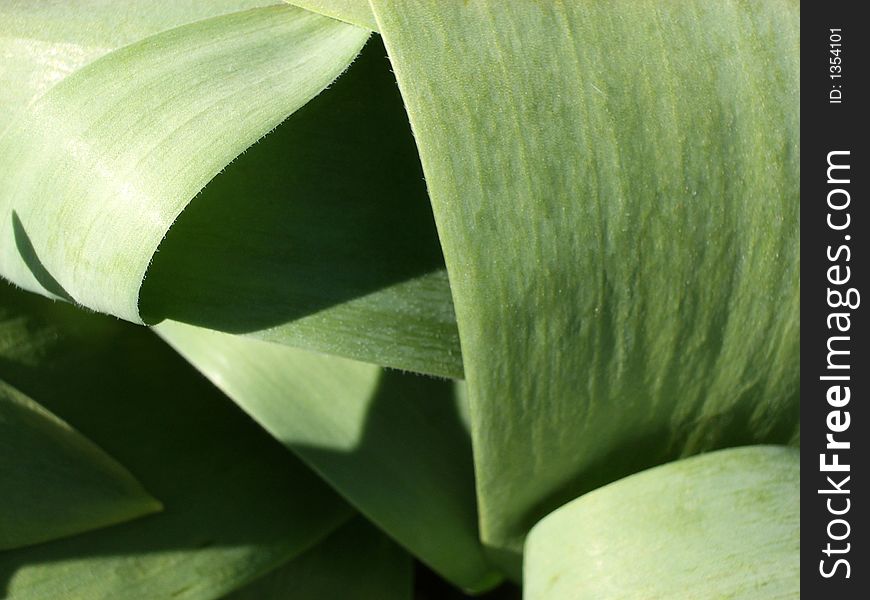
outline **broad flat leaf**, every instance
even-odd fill
[[[2,286],[0,304],[9,313],[15,312],[32,334],[31,357],[40,357],[36,362],[4,354],[0,363],[0,377],[34,397],[128,467],[164,505],[163,513],[58,541],[0,553],[0,597],[20,599],[96,600],[100,599],[217,598],[242,586],[307,550],[348,518],[351,509],[297,459],[268,436],[148,330],[80,311]]]
[[[436,571],[462,587],[478,591],[492,586],[500,580],[486,563],[478,537],[472,460],[468,433],[457,410],[451,382],[387,371],[372,365],[166,321],[157,327],[159,334],[267,430],[307,462],[360,511]]]
[[[29,80],[52,81],[80,65],[66,65],[68,42],[108,45],[135,42],[68,76],[35,103],[6,137],[15,181],[0,187],[0,211],[4,205],[11,231],[0,249],[0,270],[18,283],[133,320],[156,322],[165,317],[409,370],[454,377],[462,376],[461,356],[447,278],[410,129],[382,46],[375,42],[334,89],[296,114],[222,173],[166,230],[198,189],[248,145],[318,91],[348,63],[366,35],[358,29],[288,6],[225,15],[157,33],[171,23],[229,10],[233,3],[189,2],[167,8],[168,17],[148,19],[142,9],[81,0],[72,17],[65,5],[13,6],[9,16],[13,51],[9,59],[26,66],[5,76],[24,90]],[[48,34],[64,40],[46,48],[27,42]],[[71,30],[91,8],[96,24]],[[118,12],[121,34],[105,30]],[[26,59],[42,52],[45,64],[31,65]],[[71,279],[81,280],[82,294],[69,287]],[[72,113],[78,126],[66,126]],[[33,151],[22,156],[20,143]],[[58,56],[62,69],[48,58]]]
[[[539,2],[372,0],[372,5],[404,99],[419,149],[451,282],[469,391],[482,535],[517,575],[522,539],[531,525],[561,503],[616,478],[686,454],[730,445],[789,441],[798,423],[799,341],[799,5],[791,1],[629,1]]]
[[[0,238],[0,272],[22,287],[48,295],[71,298],[88,307],[139,322],[138,293],[152,256],[169,228],[188,202],[230,161],[327,86],[345,69],[369,36],[365,30],[287,5],[244,11],[202,20],[157,34],[110,53],[70,75],[39,97],[10,125],[0,141],[0,214],[7,232]]]
[[[764,446],[724,450],[678,461],[628,477],[586,495],[553,512],[531,530],[526,544],[524,597],[529,600],[689,598],[797,598],[800,594],[800,463],[797,449]]]
[[[412,588],[412,562],[409,555],[362,518],[354,518],[315,547],[286,565],[228,596],[223,600],[314,600],[337,599],[360,600],[410,600]]]
[[[377,31],[377,25],[367,0],[284,0],[290,4],[334,18],[366,28],[373,31]]]
[[[0,550],[38,543],[125,521],[159,510],[162,505],[149,495],[124,467],[82,435],[32,400],[0,381]],[[4,343],[7,338],[9,322],[2,321],[0,325]]]
[[[374,39],[352,66],[331,88],[303,107],[216,177],[186,209],[168,233],[150,267],[141,293],[140,310],[150,323],[167,318],[226,332],[243,333],[272,341],[405,369],[446,376],[462,376],[461,355],[448,282],[418,159],[400,97],[381,43]]]
[[[31,101],[72,73],[108,52],[165,30],[196,21],[228,13],[277,3],[269,0],[158,0],[147,3],[121,2],[114,0],[66,0],[62,2],[23,0],[5,0],[0,6],[0,78],[3,84],[0,88],[0,134]]]

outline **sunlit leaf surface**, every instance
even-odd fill
[[[345,69],[369,36],[364,30],[285,5],[238,12],[192,23],[150,36],[99,58],[35,99],[0,138],[0,207],[6,233],[0,239],[0,272],[26,289],[71,298],[88,307],[139,322],[139,289],[155,250],[182,208],[230,161],[318,93]]]
[[[284,0],[289,3],[325,15],[375,31],[377,30],[377,25],[367,0]]]
[[[800,461],[797,449],[761,446],[725,450],[685,459],[633,475],[588,494],[553,512],[532,529],[526,544],[525,595],[526,600],[693,598],[787,599],[800,597]]]
[[[373,0],[372,4],[409,113],[431,197],[451,283],[469,392],[483,541],[508,553],[503,560],[517,575],[523,534],[544,514],[581,493],[648,466],[706,449],[755,442],[788,442],[798,423],[799,339],[799,9],[796,1],[762,1],[418,2],[410,0]]]
[[[160,0],[144,3],[109,0],[10,0],[0,3],[0,275],[30,291],[152,327],[215,386],[191,369],[154,332],[5,288],[0,293],[0,487],[1,548],[63,538],[0,553],[0,595],[13,598],[298,597],[408,598],[412,562],[435,581],[478,592],[525,572],[531,599],[731,595],[790,596],[796,590],[796,451],[765,445],[799,444],[800,176],[799,3],[794,0],[592,0],[557,2],[477,0]],[[166,506],[162,513],[67,538],[156,508],[145,489]],[[743,546],[765,535],[769,560]],[[655,558],[673,557],[672,569],[657,580]],[[59,505],[59,487],[81,500]],[[418,377],[389,367],[468,382]],[[510,585],[492,598],[511,598]]]

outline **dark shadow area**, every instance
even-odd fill
[[[85,314],[71,306],[14,290],[3,282],[0,291],[0,314],[5,319],[26,319],[27,332],[43,342],[38,363],[16,360],[17,348],[0,348],[0,377],[60,416],[128,468],[165,507],[164,512],[123,524],[40,545],[0,552],[0,598],[6,597],[8,583],[19,567],[92,557],[124,556],[193,548],[258,546],[280,556],[300,538],[313,544],[324,532],[324,525],[338,524],[350,512],[344,503],[303,464],[257,426],[150,331],[106,317]],[[131,591],[139,584],[136,571],[128,566],[111,575],[130,578]],[[92,322],[95,336],[86,337],[84,320]]]
[[[369,403],[362,435],[351,453],[290,443],[291,448],[326,479],[356,502],[363,514],[394,536],[400,544],[417,539],[418,549],[425,544],[430,553],[437,551],[444,562],[451,559],[452,555],[467,556],[479,546],[474,474],[470,436],[458,412],[453,382],[384,370],[376,391]],[[424,478],[417,477],[418,471],[427,474]],[[482,563],[482,552],[478,564]]]
[[[346,74],[230,165],[185,209],[159,248],[142,288],[140,310],[149,323],[167,318],[227,332],[245,333],[275,326],[445,268],[418,156],[398,89],[379,38],[373,38]],[[442,299],[450,304],[449,290]],[[382,319],[390,319],[388,307]],[[402,319],[390,324],[401,327]]]
[[[308,527],[314,542],[324,521],[339,523],[349,512],[346,504],[312,472],[148,330],[20,292],[4,284],[0,288],[0,319],[26,318],[29,332],[39,339],[48,339],[38,364],[16,361],[14,351],[0,346],[0,377],[59,415],[128,468],[165,507],[164,512],[123,524],[36,546],[0,552],[0,598],[5,597],[10,579],[21,567],[95,557],[126,556],[202,548],[256,547],[277,550]],[[470,441],[457,411],[450,382],[387,371],[370,401],[359,443],[351,451],[295,447],[309,463],[328,471],[336,484],[366,483],[352,493],[357,500],[397,498],[387,514],[431,506],[455,517],[457,510],[469,516],[463,528],[476,532],[473,474]],[[453,488],[450,495],[439,499],[437,487],[417,489],[396,448],[415,455],[441,478],[438,483]],[[149,580],[126,564],[111,576],[130,577],[131,590],[144,590]],[[386,435],[399,439],[388,452],[379,441]],[[359,460],[371,466],[362,476]]]
[[[12,223],[16,246],[21,257],[36,279],[45,289],[53,294],[70,302],[74,302],[72,298],[60,284],[48,271],[40,260],[26,231],[16,211],[12,210]]]
[[[262,600],[266,599],[315,600],[339,600],[399,598],[404,590],[410,591],[412,583],[412,558],[364,518],[356,516],[303,556],[257,579],[250,584],[226,596],[221,600]]]
[[[414,600],[459,600],[471,598],[479,600],[522,600],[522,590],[518,585],[508,582],[503,583],[492,590],[484,593],[472,596],[465,593],[450,584],[422,563],[416,560],[414,572]]]

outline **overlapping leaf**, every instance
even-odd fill
[[[402,377],[344,359],[310,355],[286,345],[437,375],[467,376],[482,538],[502,567],[517,578],[523,540],[534,522],[577,495],[656,464],[716,447],[797,440],[799,313],[799,6],[790,0],[703,2],[442,2],[311,0],[289,1],[311,10],[238,1],[167,3],[163,14],[100,0],[77,0],[67,6],[13,1],[0,8],[0,80],[15,84],[0,91],[0,180],[0,273],[28,288],[137,321],[169,319],[160,332],[215,383],[399,542],[458,584],[479,589],[491,581],[477,541],[465,438],[439,382]],[[143,395],[158,412],[98,405],[48,405],[124,462],[163,498],[206,503],[206,523],[230,521],[226,505],[204,492],[220,478],[207,453],[230,462],[231,502],[264,510],[195,549],[205,530],[170,508],[151,530],[137,523],[1,557],[0,576],[25,562],[9,588],[22,597],[118,595],[120,576],[133,578],[129,593],[215,597],[298,557],[241,594],[278,595],[297,582],[297,593],[343,594],[343,582],[322,578],[324,565],[349,563],[335,544],[300,554],[350,514],[320,485],[285,510],[305,515],[313,496],[327,498],[306,529],[261,497],[270,466],[243,467],[273,447],[237,457],[219,437],[261,439],[228,416],[205,419],[187,404],[176,417],[194,439],[169,436],[159,452],[126,447],[166,426],[172,407]],[[794,457],[786,451],[765,449],[712,455],[644,473],[583,497],[544,520],[528,541],[530,597],[670,594],[698,584],[699,572],[720,591],[790,591],[788,580],[769,577],[769,566],[792,572]],[[651,587],[646,566],[615,586],[612,575],[651,544],[680,545],[706,552],[711,565],[681,569]],[[743,549],[726,532],[777,510],[783,517],[768,528],[773,559],[738,581],[720,568]],[[389,584],[406,593],[407,557],[351,526],[333,535],[372,546],[372,577],[359,584],[377,597]],[[369,34],[381,30],[415,134],[446,260],[445,270],[402,106],[377,42],[330,91],[302,107],[348,66]],[[620,491],[649,527],[605,539],[606,561],[593,548],[572,546],[572,531],[600,539],[610,523],[600,507]],[[718,542],[705,548],[696,528],[672,529],[677,517],[661,497],[675,476],[702,508],[697,515]],[[54,339],[50,327],[33,327],[34,362],[18,356],[9,380],[28,393],[56,393],[32,371]],[[757,500],[754,511],[708,523],[720,503],[709,491],[719,486],[739,501]],[[117,325],[94,326],[89,316],[79,342],[104,350]],[[180,456],[171,476],[203,472],[174,491],[152,462]],[[241,152],[293,112],[290,119],[223,173],[182,213],[199,190]],[[114,414],[141,427],[108,432]],[[280,481],[312,478],[295,462]],[[139,374],[155,361],[134,350]],[[67,349],[80,329],[64,326]],[[132,369],[114,357],[101,368]],[[267,343],[190,326],[267,339]],[[753,499],[749,487],[775,491]]]
[[[586,495],[553,512],[531,530],[526,544],[525,597],[529,600],[687,598],[795,598],[800,596],[800,463],[798,450],[763,446],[725,450],[678,461],[628,477]]]
[[[149,320],[172,319],[217,330],[245,334],[280,343],[431,374],[462,376],[461,356],[448,283],[416,152],[395,82],[379,40],[372,40],[349,71],[329,89],[296,113],[217,177],[179,218],[160,247],[142,289],[140,308]]]
[[[352,512],[328,487],[286,450],[272,440],[192,370],[148,330],[92,315],[2,286],[0,304],[19,319],[21,329],[29,332],[34,360],[4,353],[0,377],[40,400],[130,469],[148,490],[162,501],[165,509],[157,515],[54,542],[0,553],[0,597],[19,599],[95,600],[102,598],[218,598],[303,553],[348,518]]]
[[[367,0],[284,0],[289,3],[303,8],[372,30],[377,32],[377,24]]]
[[[459,586],[476,591],[490,587],[500,579],[487,564],[478,537],[471,451],[467,429],[458,413],[450,382],[387,371],[375,366],[167,321],[156,328],[157,332],[274,436],[298,454],[362,512],[422,560]]]
[[[363,30],[298,9],[281,6],[245,11],[203,20],[158,34],[108,54],[65,79],[32,102],[0,139],[0,209],[6,233],[0,239],[0,272],[26,289],[74,299],[88,307],[139,322],[139,290],[152,257],[171,224],[193,196],[236,156],[323,89],[348,65],[368,36]]]
[[[578,494],[645,467],[705,449],[758,441],[787,442],[796,429],[799,357],[799,96],[798,3],[789,1],[665,2],[433,2],[373,0],[372,5],[413,125],[450,277],[470,398],[482,534],[487,543],[513,554],[503,558],[516,574],[523,535],[538,518]]]
[[[148,494],[129,472],[94,444],[31,399],[0,381],[0,504],[0,551],[46,541],[121,522],[160,510],[161,504]],[[9,323],[4,321],[0,325],[4,347],[9,333]],[[4,357],[13,348],[2,348]]]
[[[115,8],[96,1],[95,25],[78,34],[63,18],[70,10],[50,6],[28,10],[14,4],[7,33],[17,65],[21,54],[78,55],[64,45],[69,38],[85,48],[100,47],[81,56],[98,60],[55,82],[80,64],[67,62],[30,75],[48,90],[38,96],[0,139],[0,151],[8,157],[0,199],[8,228],[0,250],[0,272],[20,285],[136,321],[171,317],[210,327],[426,373],[461,377],[462,368],[448,285],[409,128],[382,49],[372,47],[354,73],[321,100],[294,117],[209,187],[164,239],[167,230],[194,194],[242,151],[321,90],[350,62],[368,34],[364,30],[290,6],[251,9],[222,2],[208,10],[195,2],[166,10],[172,16],[147,20],[138,8]],[[121,33],[110,34],[100,22],[121,12]],[[32,39],[52,34],[63,41],[43,49]],[[105,47],[128,43],[135,34],[144,37],[110,53]],[[9,79],[29,82],[23,73],[13,72]]]
[[[69,0],[62,2],[19,0],[6,0],[0,6],[0,77],[3,83],[0,87],[0,134],[37,97],[45,93],[66,77],[109,52],[163,31],[201,20],[243,10],[275,4],[269,0],[159,0],[147,4],[112,0]]]
[[[49,328],[34,327],[30,318],[6,299],[5,291],[0,297],[0,550],[38,543],[125,521],[157,511],[162,507],[123,466],[67,423],[6,382],[21,367],[35,369],[44,364],[46,348],[55,342],[55,332]],[[100,327],[92,331],[99,339]],[[22,298],[18,293],[11,298]]]

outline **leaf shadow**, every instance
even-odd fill
[[[274,327],[444,269],[444,263],[417,153],[400,95],[380,40],[372,39],[346,74],[226,168],[180,215],[156,253],[141,290],[140,309],[147,323],[155,323],[166,318],[230,333],[248,333]],[[443,300],[453,308],[446,284]]]
[[[9,584],[21,567],[79,561],[99,557],[141,555],[197,549],[261,548],[270,560],[294,549],[294,538],[314,542],[351,514],[350,508],[297,459],[261,429],[147,329],[98,315],[87,315],[73,307],[21,292],[3,284],[0,290],[0,320],[25,319],[28,333],[47,342],[34,357],[17,360],[17,348],[0,345],[0,377],[54,412],[124,465],[166,507],[163,512],[130,522],[47,543],[0,552],[0,599],[9,595]],[[40,581],[42,597],[51,597],[68,582],[60,568],[51,580]],[[90,338],[83,320],[92,322],[97,335]],[[117,572],[130,576],[137,568],[129,564]],[[148,582],[130,580],[131,590]],[[308,521],[298,519],[298,513],[307,514]]]
[[[205,554],[240,548],[256,548],[279,555],[296,529],[326,520],[338,526],[352,510],[289,450],[271,437],[149,330],[99,315],[86,315],[74,308],[4,286],[0,290],[0,320],[23,315],[29,320],[28,329],[38,336],[45,322],[60,332],[38,362],[20,361],[0,345],[0,377],[53,411],[127,467],[166,508],[162,513],[69,538],[0,553],[0,598],[6,598],[10,583],[22,567],[64,563],[84,569],[88,559],[164,554],[202,549]],[[407,403],[414,403],[414,421],[422,430],[403,434],[405,452],[420,452],[431,467],[439,470],[446,482],[460,490],[455,504],[443,510],[466,515],[465,530],[476,532],[474,486],[470,441],[448,381],[385,371],[369,399],[359,440],[350,450],[299,446],[292,448],[308,460],[344,480],[359,479],[360,459],[378,464],[364,493],[371,500],[389,501],[389,493],[402,488],[406,510],[433,500],[429,489],[416,489],[397,457],[383,451],[382,437],[395,434],[395,419],[402,414],[407,422]],[[129,581],[130,590],[147,590],[153,574]],[[62,585],[68,575],[58,568],[46,585]],[[115,570],[128,576],[135,570],[129,563]],[[91,339],[87,334],[89,322],[98,334]],[[192,590],[179,585],[181,595]]]
[[[47,269],[40,259],[24,226],[21,221],[17,212],[13,208],[12,213],[12,224],[16,247],[20,256],[39,284],[50,293],[69,302],[74,303],[73,299]]]
[[[455,382],[383,369],[374,392],[369,399],[362,431],[353,448],[346,451],[283,440],[288,446],[339,490],[353,490],[348,497],[355,502],[362,513],[395,537],[400,544],[413,540],[417,548],[426,548],[429,556],[438,555],[442,565],[448,562],[451,554],[465,557],[466,575],[484,564],[484,558],[479,539],[475,479],[469,428],[459,409],[460,398],[455,394]]]

